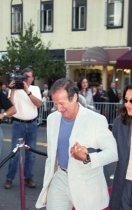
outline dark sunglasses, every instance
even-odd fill
[[[128,100],[129,99],[124,99],[124,103],[128,103],[128,102],[132,104],[132,99]]]

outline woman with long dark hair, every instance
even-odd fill
[[[110,204],[110,209],[113,210],[132,210],[132,84],[127,86],[124,90],[123,95],[123,104],[118,117],[115,120],[113,126],[113,133],[115,138],[117,142],[118,153],[119,159],[116,167],[112,193]]]
[[[94,105],[92,92],[90,88],[89,87],[89,83],[87,78],[83,77],[82,77],[79,82],[78,84],[79,90],[79,94],[83,96],[85,98],[87,106],[87,107],[91,106],[89,107],[94,108]]]

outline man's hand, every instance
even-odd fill
[[[12,80],[8,86],[10,89],[15,88],[15,80]]]
[[[27,81],[23,81],[23,83],[24,89],[27,94],[29,94],[30,91],[28,90],[29,86],[26,82]]]
[[[85,146],[81,146],[79,143],[75,143],[71,149],[70,153],[71,151],[71,156],[76,159],[82,161],[86,160],[86,156],[88,153],[88,151],[86,147]]]
[[[4,114],[2,113],[0,113],[0,120],[2,120],[4,118]]]

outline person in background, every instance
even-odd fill
[[[2,91],[4,95],[6,95],[7,98],[8,96],[8,89],[7,85],[3,83],[1,87],[1,91]],[[9,123],[10,122],[10,118],[5,118],[0,121],[3,123]],[[4,112],[4,109],[1,109],[1,112]]]
[[[103,166],[112,162],[117,161],[118,157],[117,152],[116,143],[111,131],[108,128],[108,124],[106,119],[104,116],[82,106],[78,101],[79,90],[73,81],[67,78],[60,78],[52,86],[50,91],[52,100],[56,108],[56,110],[48,116],[47,123],[47,145],[48,157],[46,161],[43,187],[36,204],[36,208],[43,208],[46,204],[46,210],[71,210],[74,206],[76,210],[94,210],[103,209],[108,206],[109,200],[107,185],[103,170]]]
[[[8,97],[8,88],[6,84],[2,84],[2,85],[1,89],[4,94]]]
[[[46,83],[44,83],[44,88],[42,92],[42,99],[44,106],[44,111],[47,111],[47,103],[46,103],[48,99],[49,101],[49,95],[48,84]]]
[[[107,109],[105,104],[103,103],[108,101],[108,99],[106,91],[103,90],[103,87],[101,83],[98,87],[93,87],[92,90],[93,94],[93,98],[95,105],[96,109],[100,112],[99,113],[104,115],[107,116]]]
[[[119,115],[115,120],[113,124],[113,134],[117,142],[117,145],[119,160],[118,160],[115,172],[111,198],[110,205],[110,210],[131,210],[132,208],[132,84],[125,87],[123,94],[123,103]]]
[[[102,99],[101,99],[98,87],[94,86],[92,87],[92,91],[93,97],[94,105],[97,111],[102,114],[102,111],[103,107],[101,103],[100,105],[100,103]]]
[[[115,119],[118,113],[118,107],[117,103],[119,103],[119,99],[118,92],[116,87],[116,83],[115,82],[111,82],[110,88],[109,89],[107,93],[108,94],[109,104],[110,102],[109,107],[109,114],[108,118],[109,120],[109,124],[112,124],[113,123],[113,119]]]
[[[47,117],[51,110],[51,106],[50,108],[51,102],[48,100],[50,100],[49,95],[48,84],[46,83],[44,83],[44,88],[42,92],[42,96],[43,108],[43,114],[42,112],[43,119],[43,123],[46,124],[46,121]]]
[[[1,90],[0,92],[0,110],[2,110],[4,111],[0,113],[0,123],[6,116],[6,118],[11,116],[16,113],[16,110],[14,106],[11,102]],[[0,154],[2,149],[3,136],[3,132],[1,126],[0,129]]]
[[[112,103],[119,103],[119,99],[118,92],[116,87],[116,83],[115,82],[111,82],[110,87],[107,93],[108,94],[109,102]]]
[[[15,148],[19,138],[23,138],[25,143],[34,149],[36,148],[37,135],[38,127],[37,123],[38,109],[42,104],[41,93],[39,87],[37,86],[32,85],[34,79],[33,70],[30,68],[25,68],[22,72],[25,77],[26,77],[20,86],[20,84],[18,85],[21,89],[15,89],[16,85],[15,81],[11,81],[9,85],[10,89],[9,96],[10,99],[14,105],[17,111],[17,112],[14,116],[13,114],[12,133],[12,149],[14,149]],[[24,167],[25,183],[26,186],[32,188],[36,187],[36,185],[33,179],[33,168],[35,159],[35,155],[31,152],[27,150],[25,152],[25,163]],[[18,152],[14,157],[10,160],[5,184],[4,185],[5,189],[9,189],[12,187],[12,183],[15,177],[17,170],[19,156]]]
[[[78,101],[82,106],[87,107],[87,103],[85,97],[84,97],[80,94],[78,94]],[[78,84],[75,80],[74,83],[75,85],[78,89]]]
[[[100,94],[99,91],[98,87],[94,86],[95,87],[92,87],[93,101],[96,102],[101,102]]]
[[[89,89],[89,84],[87,78],[83,77],[80,79],[78,86],[79,88],[79,94],[83,96],[86,100],[87,106],[88,106],[94,109],[94,105],[92,92],[90,88]]]
[[[108,98],[107,91],[106,92],[103,88],[103,85],[101,83],[98,88],[98,89],[100,96],[101,101],[99,102],[108,102]]]
[[[43,88],[42,92],[41,90],[42,95],[42,99],[44,97],[48,97],[49,95],[48,84],[46,83],[44,83]]]

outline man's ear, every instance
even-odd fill
[[[73,97],[74,102],[76,102],[78,100],[78,96],[76,92]]]

